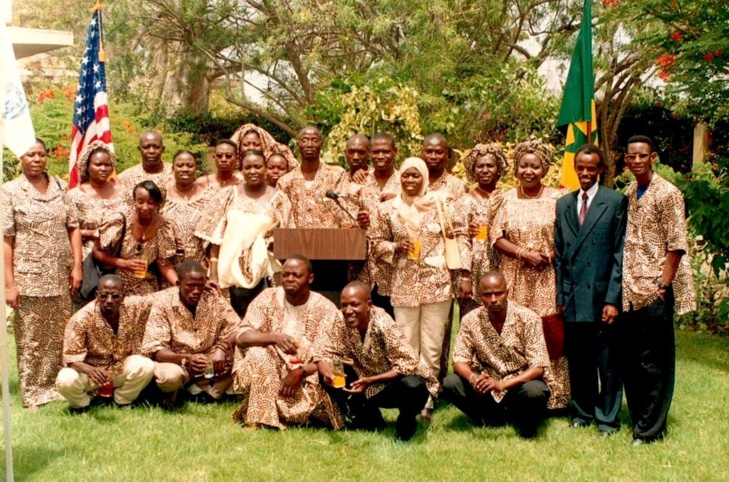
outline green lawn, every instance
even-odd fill
[[[102,481],[353,480],[448,480],[472,482],[478,480],[681,480],[729,480],[729,339],[680,331],[678,335],[678,376],[668,440],[647,446],[633,448],[624,408],[622,432],[609,439],[598,439],[596,429],[572,429],[565,419],[550,420],[537,441],[522,441],[511,428],[473,429],[456,409],[442,405],[429,428],[422,428],[410,444],[393,443],[394,427],[383,433],[335,432],[319,429],[293,429],[282,432],[263,430],[247,433],[231,423],[230,414],[236,405],[229,403],[218,406],[187,405],[176,413],[167,413],[157,408],[120,409],[100,406],[83,415],[69,415],[65,403],[54,403],[31,415],[22,411],[15,374],[11,379],[15,475],[17,481]],[[388,411],[385,418],[394,422],[395,411]]]

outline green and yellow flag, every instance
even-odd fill
[[[561,180],[561,185],[572,190],[579,188],[579,182],[574,167],[574,158],[575,152],[579,147],[588,142],[597,144],[597,127],[594,97],[594,84],[592,47],[591,0],[585,0],[583,19],[572,58],[565,86],[563,99],[558,119],[557,126],[567,126],[565,146],[565,155],[562,167]]]

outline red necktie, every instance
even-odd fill
[[[582,203],[578,218],[579,223],[581,226],[584,222],[588,209],[588,200],[589,198],[587,193],[583,191],[582,199]]]

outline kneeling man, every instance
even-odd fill
[[[453,367],[455,373],[444,379],[443,398],[451,402],[479,425],[499,425],[508,420],[514,424],[523,437],[534,437],[546,413],[546,407],[551,391],[542,379],[544,369],[550,365],[540,317],[530,310],[507,299],[507,284],[503,274],[496,272],[487,272],[482,278],[480,284],[481,307],[469,313],[463,318],[455,346]]]
[[[105,397],[112,397],[118,405],[130,405],[150,381],[153,375],[154,363],[147,358],[138,355],[144,330],[151,307],[151,297],[125,297],[122,281],[117,275],[106,275],[100,279],[95,302],[88,304],[72,316],[65,329],[63,362],[67,366],[59,372],[56,381],[57,390],[69,403],[72,411],[83,411],[89,407],[92,395],[98,392]]]
[[[319,383],[313,355],[316,342],[338,319],[339,313],[335,305],[320,294],[310,290],[314,277],[309,259],[300,255],[294,255],[285,262],[282,269],[282,287],[266,289],[255,298],[249,307],[236,343],[241,353],[245,350],[245,356],[237,355],[234,367],[234,389],[244,394],[246,398],[242,406],[234,412],[233,419],[251,429],[263,426],[284,429],[291,424],[304,424],[315,420],[338,427],[335,422],[335,409]]]
[[[344,319],[337,322],[330,330],[317,349],[318,369],[326,385],[327,392],[347,413],[355,427],[373,430],[383,428],[385,423],[378,407],[400,409],[396,424],[396,438],[405,441],[410,440],[416,432],[417,424],[416,418],[428,398],[429,393],[436,398],[438,391],[438,382],[427,367],[421,362],[394,321],[383,309],[373,306],[369,286],[361,282],[352,282],[345,287],[341,294],[341,309]],[[348,387],[334,388],[335,377],[345,374],[335,372],[333,363],[335,361],[347,360],[354,368],[347,374],[352,376]]]
[[[168,395],[164,402],[166,408],[173,408],[178,390],[186,386],[191,395],[206,394],[214,400],[220,399],[232,382],[230,372],[235,338],[239,329],[240,319],[228,302],[216,291],[206,289],[207,278],[205,268],[197,261],[187,260],[178,267],[178,286],[154,294],[155,300],[146,329],[141,351],[155,361],[154,375],[159,389]]]

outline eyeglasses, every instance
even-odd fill
[[[225,153],[216,153],[215,156],[216,158],[221,159],[230,159],[235,157],[235,154]]]
[[[638,153],[640,154],[625,154],[624,157],[627,160],[631,161],[637,159],[637,158],[644,159],[648,158],[651,154]]]

